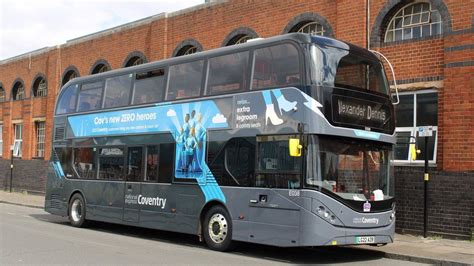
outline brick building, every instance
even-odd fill
[[[250,38],[266,37],[298,31],[329,36],[382,52],[394,65],[402,101],[397,107],[397,131],[399,142],[395,148],[397,177],[396,186],[398,221],[397,230],[421,232],[423,224],[423,161],[410,159],[407,143],[410,136],[415,136],[418,126],[433,125],[436,135],[429,140],[429,154],[432,177],[429,189],[429,232],[454,237],[467,238],[474,225],[474,3],[468,0],[371,0],[367,13],[367,1],[337,0],[286,1],[217,0],[173,13],[160,14],[121,26],[68,41],[64,44],[35,51],[0,61],[0,186],[9,187],[11,146],[15,157],[13,186],[17,189],[44,191],[47,161],[51,155],[52,117],[56,97],[62,84],[75,77],[89,75],[109,70],[244,42]]]

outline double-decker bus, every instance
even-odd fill
[[[47,182],[45,210],[50,213],[68,217],[72,226],[81,227],[91,220],[130,225],[199,235],[212,250],[227,250],[235,240],[285,247],[366,244],[383,244],[393,242],[395,224],[394,182],[392,150],[395,142],[393,105],[382,63],[372,52],[345,42],[323,37],[295,33],[202,52],[70,80],[61,90],[55,107],[52,154]]]

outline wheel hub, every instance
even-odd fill
[[[81,220],[82,214],[82,202],[81,204],[80,200],[76,199],[73,203],[71,207],[71,216],[73,220],[73,221],[78,222]]]
[[[228,226],[227,222],[225,218],[222,214],[216,213],[211,218],[208,225],[209,231],[209,235],[212,241],[216,243],[221,243],[226,239],[228,230]]]

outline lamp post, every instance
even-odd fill
[[[14,145],[11,145],[10,148],[11,161],[10,168],[10,178],[9,191],[10,193],[12,192],[12,188],[13,172],[13,159]]]

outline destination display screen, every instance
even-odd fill
[[[333,113],[333,122],[345,125],[349,125],[359,127],[367,127],[373,129],[378,129],[385,132],[390,130],[390,125],[389,120],[391,116],[389,107],[385,104],[371,101],[344,96],[337,95],[333,95],[332,99]]]

